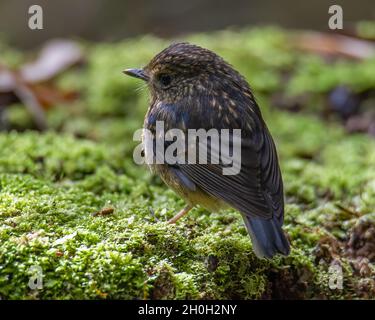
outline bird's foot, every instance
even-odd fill
[[[167,223],[169,224],[173,224],[177,222],[177,221],[188,213],[192,208],[192,206],[188,205],[187,206],[183,208],[180,212],[173,217],[174,218],[169,219]]]

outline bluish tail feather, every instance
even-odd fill
[[[269,220],[255,217],[250,217],[244,216],[245,223],[253,244],[253,249],[256,255],[260,258],[271,258],[277,254],[288,255],[290,251],[290,245],[281,227],[281,222],[275,217]]]

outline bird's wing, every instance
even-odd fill
[[[229,167],[221,163],[217,164],[182,164],[178,166],[178,170],[201,189],[212,196],[219,198],[245,215],[252,217],[256,216],[268,219],[273,217],[274,215],[282,221],[283,217],[283,186],[282,179],[279,167],[275,145],[269,132],[264,123],[262,121],[262,125],[250,137],[247,135],[241,139],[241,168],[239,173],[234,175],[223,175],[223,169]]]

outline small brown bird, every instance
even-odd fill
[[[202,163],[150,164],[151,170],[159,175],[165,183],[186,200],[187,206],[168,222],[173,223],[189,212],[192,207],[198,204],[212,211],[227,207],[235,208],[241,213],[253,244],[253,249],[258,257],[272,258],[276,254],[288,255],[290,250],[289,243],[282,229],[284,211],[283,184],[275,145],[248,84],[244,78],[226,62],[212,51],[187,43],[175,43],[157,54],[143,69],[125,69],[124,74],[145,80],[151,92],[151,101],[143,125],[155,135],[155,125],[157,121],[164,121],[165,131],[175,128],[181,129],[185,134],[189,129],[241,129],[241,167],[238,174],[224,175],[222,170],[226,165],[222,163]],[[162,142],[167,145],[172,142]],[[154,135],[154,140],[159,139]]]

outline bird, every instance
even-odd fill
[[[197,205],[201,206],[210,211],[217,211],[227,208],[233,208],[241,213],[252,243],[253,251],[258,258],[272,259],[276,255],[287,256],[290,252],[290,244],[287,236],[282,228],[284,217],[284,199],[283,182],[275,144],[250,87],[246,80],[234,67],[213,51],[187,42],[177,42],[170,45],[156,55],[143,67],[122,70],[124,74],[145,81],[150,93],[150,100],[143,127],[152,133],[154,145],[159,138],[156,134],[155,128],[157,121],[163,121],[166,130],[176,128],[186,133],[191,129],[241,130],[240,145],[241,157],[241,167],[237,174],[223,175],[224,163],[155,163],[149,164],[151,171],[160,176],[164,183],[186,201],[186,206],[167,223],[175,223]],[[161,141],[167,146],[171,141]]]

